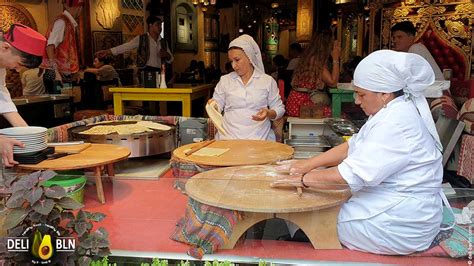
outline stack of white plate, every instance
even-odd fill
[[[43,127],[38,127],[32,126],[30,127],[15,127],[0,129],[0,134],[20,141],[24,144],[24,148],[16,146],[13,147],[13,154],[31,153],[41,151],[47,148],[46,137],[46,133],[47,129]]]

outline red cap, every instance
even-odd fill
[[[66,2],[67,6],[72,7],[76,7],[83,6],[84,4],[84,0],[66,0]]]
[[[45,52],[46,44],[47,42],[45,37],[41,34],[27,26],[20,24],[16,23],[11,25],[10,29],[4,34],[4,40],[18,50],[32,55],[39,56],[43,56]]]

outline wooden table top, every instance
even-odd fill
[[[109,144],[91,144],[91,146],[77,154],[68,155],[57,159],[45,160],[37,164],[21,164],[17,166],[23,169],[36,170],[67,170],[88,168],[113,163],[127,158],[130,154],[130,150],[125,147]]]
[[[231,149],[221,155],[216,157],[193,155],[186,156],[184,152],[201,143],[193,143],[181,146],[173,151],[173,156],[181,160],[203,165],[214,166],[232,166],[253,165],[266,164],[282,160],[291,159],[293,155],[294,151],[292,147],[285,144],[272,141],[250,140],[218,140],[206,147],[212,148],[218,148]]]
[[[188,196],[202,203],[222,208],[241,211],[267,213],[280,213],[303,212],[327,208],[339,205],[345,202],[351,196],[348,191],[317,191],[303,190],[302,196],[298,196],[296,188],[274,188],[270,187],[270,183],[281,178],[285,175],[274,170],[276,166],[265,165],[263,166],[240,166],[236,167],[220,168],[204,172],[193,176],[186,184],[186,192]]]

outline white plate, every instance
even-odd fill
[[[24,142],[46,142],[46,137],[38,137],[32,138],[16,137],[12,137],[8,136],[11,138],[13,138],[19,141]]]
[[[46,138],[46,134],[44,133],[40,134],[24,135],[10,135],[4,134],[4,135],[9,137],[12,138],[26,139],[37,138]]]
[[[0,129],[0,134],[8,135],[10,136],[14,135],[18,136],[27,135],[31,135],[45,133],[47,130],[47,128],[34,126],[30,126],[32,127],[12,127],[8,128]]]
[[[38,145],[26,146],[25,148],[15,147],[14,146],[13,153],[16,154],[23,153],[27,153],[39,151],[43,150],[47,148],[47,144],[43,144],[45,145]]]

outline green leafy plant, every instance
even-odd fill
[[[107,230],[102,228],[92,231],[94,222],[99,222],[104,219],[105,215],[101,213],[91,213],[80,210],[76,214],[72,211],[82,208],[82,204],[67,196],[65,189],[60,186],[45,187],[41,183],[54,177],[57,173],[50,171],[40,171],[21,176],[9,174],[0,177],[0,189],[3,195],[10,195],[4,204],[0,205],[0,215],[4,215],[4,227],[9,237],[18,237],[30,226],[41,223],[50,225],[57,229],[62,236],[75,236],[79,242],[74,253],[58,252],[57,258],[62,264],[75,265],[75,261],[80,265],[89,265],[92,261],[100,259],[110,254]],[[6,258],[6,262],[17,264],[28,263],[29,254],[23,252],[14,254],[7,252],[4,245],[0,245],[0,257]]]

